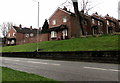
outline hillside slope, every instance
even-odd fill
[[[118,50],[118,37],[120,37],[120,35],[110,35],[108,36],[96,37],[80,38],[75,38],[67,40],[52,41],[40,42],[39,45],[39,49],[43,49],[40,51],[98,51],[111,50],[109,51],[114,50]],[[4,47],[2,49],[3,52],[32,52],[36,50],[36,48],[37,44],[35,43],[32,43],[28,44],[14,46],[10,46]]]

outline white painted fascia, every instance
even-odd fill
[[[49,19],[55,14],[57,10],[60,10],[70,15],[72,14],[68,12],[59,7],[55,10],[55,11],[49,18]]]

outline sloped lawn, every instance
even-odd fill
[[[118,39],[120,36],[120,35],[109,35],[107,36],[96,37],[80,38],[75,38],[66,40],[52,41],[40,42],[38,47],[40,48],[38,49],[44,49],[40,51],[104,51],[108,50],[109,51],[118,50],[118,41],[119,43]],[[36,50],[37,46],[37,44],[35,43],[32,43],[28,44],[14,46],[10,46],[4,47],[2,49],[3,52],[32,52]]]

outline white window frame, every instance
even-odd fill
[[[32,37],[35,35],[32,33],[29,35]]]
[[[51,38],[56,38],[57,36],[57,32],[55,31],[51,31]]]
[[[15,40],[13,40],[12,39],[11,44],[15,44]]]
[[[95,19],[92,19],[92,23],[95,24]]]
[[[6,42],[9,44],[10,44],[10,41]]]
[[[63,23],[66,23],[67,22],[67,18],[66,15],[63,19]]]
[[[108,20],[107,21],[107,25],[109,25],[110,24]]]
[[[120,21],[119,24],[120,26]]]
[[[62,31],[63,35],[63,39],[65,39],[65,36],[69,36],[68,35],[67,31],[68,33],[67,29],[66,29]]]
[[[102,25],[100,23],[102,22],[98,21],[98,25]]]
[[[27,39],[29,36],[29,34],[26,34]]]
[[[13,33],[13,36],[15,36],[15,33]]]
[[[52,23],[52,25],[56,25],[56,20],[53,20]]]
[[[63,29],[63,36],[68,36],[68,33],[66,32],[68,32],[66,28],[64,31]]]
[[[9,32],[8,37],[10,37],[10,33]]]

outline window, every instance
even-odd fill
[[[63,22],[66,23],[67,22],[67,18],[66,15],[63,19]]]
[[[26,34],[26,37],[29,37],[29,34]]]
[[[8,37],[10,37],[10,33],[9,32]]]
[[[8,41],[8,44],[10,44],[10,41]]]
[[[35,35],[32,33],[29,35],[32,37]]]
[[[54,25],[56,25],[56,20],[53,20],[52,23]]]
[[[63,30],[63,36],[67,36],[67,30],[65,30],[67,29]]]
[[[95,20],[93,19],[92,18],[92,23],[95,24]]]
[[[16,36],[15,32],[14,34],[13,32],[13,36]]]
[[[57,36],[57,32],[53,31],[51,33],[51,38],[56,38]]]
[[[15,44],[15,40],[13,40],[12,39],[11,44]]]
[[[107,19],[107,25],[109,25],[109,21]]]
[[[98,25],[101,25],[101,23],[102,22],[98,21]]]

